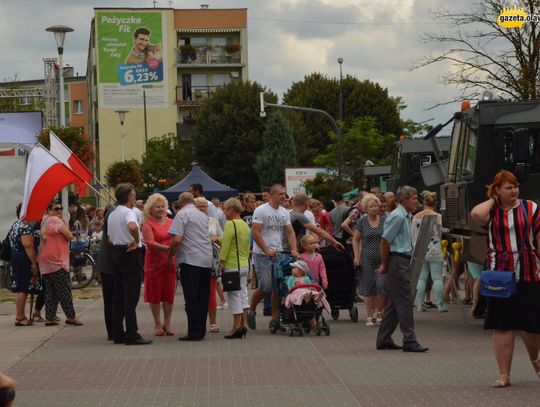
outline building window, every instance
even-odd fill
[[[22,92],[24,96],[22,96],[19,100],[19,105],[24,106],[29,106],[31,103],[31,95],[30,91],[24,91]]]
[[[76,100],[73,102],[74,106],[73,111],[74,109],[74,114],[83,114],[83,104],[82,100]]]

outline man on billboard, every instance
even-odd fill
[[[133,37],[133,47],[130,53],[126,59],[125,64],[139,64],[145,62],[146,54],[146,49],[149,43],[150,34],[150,30],[144,27],[140,27],[135,30]]]

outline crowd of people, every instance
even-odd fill
[[[378,328],[376,348],[380,350],[401,349],[408,352],[425,352],[429,349],[417,341],[414,329],[414,304],[418,313],[433,308],[442,313],[447,312],[451,296],[456,299],[456,280],[467,269],[466,296],[470,296],[475,312],[479,307],[479,275],[484,265],[453,261],[442,239],[443,227],[435,192],[423,191],[419,205],[417,190],[406,185],[395,192],[382,193],[379,188],[361,192],[348,204],[339,193],[331,200],[324,197],[310,198],[303,192],[288,198],[282,185],[272,185],[259,201],[254,193],[244,193],[242,201],[232,197],[221,204],[219,199],[206,200],[201,184],[194,184],[172,204],[172,212],[166,198],[158,193],[150,195],[145,202],[136,199],[136,192],[131,184],[120,184],[115,188],[116,205],[105,208],[84,208],[75,202],[70,205],[70,221],[62,220],[62,205],[52,201],[42,221],[35,225],[17,219],[9,233],[12,269],[12,289],[16,294],[16,326],[28,326],[41,321],[48,325],[58,325],[57,308],[61,304],[66,324],[83,325],[74,312],[69,275],[70,243],[82,241],[91,242],[103,292],[105,322],[108,338],[115,343],[138,345],[153,343],[139,334],[136,309],[142,287],[153,318],[155,337],[175,335],[172,329],[172,313],[178,274],[183,290],[188,331],[178,338],[183,341],[201,341],[208,333],[220,333],[216,309],[229,309],[233,317],[232,328],[224,337],[228,339],[245,338],[249,329],[257,329],[257,306],[264,299],[271,317],[270,329],[276,329],[280,322],[280,305],[286,303],[275,288],[274,269],[284,258],[296,258],[288,288],[293,292],[298,284],[313,284],[320,287],[316,297],[329,288],[329,280],[320,249],[329,246],[349,255],[357,275],[357,301],[365,304],[365,326]],[[494,329],[495,351],[501,374],[494,387],[507,387],[509,383],[515,329],[519,331],[529,353],[535,371],[540,377],[538,306],[535,301],[539,287],[540,212],[534,202],[518,200],[518,181],[512,174],[504,171],[497,175],[488,192],[490,199],[474,208],[471,215],[476,222],[487,229],[489,249],[486,264],[491,269],[514,269],[518,278],[518,293],[511,302],[487,298],[487,315],[484,307],[486,329]],[[435,217],[414,297],[411,288],[411,258],[425,216]],[[28,293],[38,294],[33,315],[24,315]],[[238,286],[224,294],[221,282],[237,276]],[[402,345],[398,345],[391,337],[398,325],[403,335]],[[310,299],[314,290],[309,285],[307,294]],[[45,318],[40,314],[45,305]],[[249,299],[249,287],[254,288]]]

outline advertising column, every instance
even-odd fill
[[[101,108],[141,108],[143,103],[143,90],[146,90],[146,102],[148,107],[159,108],[167,108],[168,83],[167,72],[167,53],[162,50],[167,50],[166,37],[166,15],[159,11],[96,11],[96,38],[98,58],[98,84],[99,104]]]

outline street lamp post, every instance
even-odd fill
[[[342,80],[342,65],[343,61],[344,61],[342,57],[339,57],[337,61],[339,64],[340,69],[339,86],[339,115],[338,117],[341,122],[343,119],[343,101]]]
[[[66,126],[65,118],[64,83],[63,76],[63,53],[65,36],[67,32],[71,32],[74,30],[67,26],[59,25],[47,27],[46,32],[53,32],[56,40],[59,63],[59,95],[60,115],[59,122],[61,128]],[[67,222],[69,221],[69,202],[68,197],[69,193],[67,187],[64,187],[61,192],[61,200],[63,209],[62,212],[63,219]]]
[[[56,40],[59,60],[59,94],[60,116],[60,122],[59,120],[60,127],[64,127],[66,125],[65,120],[65,112],[64,89],[63,66],[63,56],[64,44],[65,36],[67,32],[71,32],[74,30],[69,27],[61,25],[57,25],[46,28],[46,31],[53,32]]]
[[[121,155],[121,162],[125,161],[125,156],[124,141],[125,137],[124,126],[125,114],[130,112],[126,110],[117,110],[116,113],[118,113],[120,122],[120,127]]]
[[[339,145],[340,163],[338,167],[339,171],[339,177],[341,177],[344,157],[343,146],[343,136],[341,127],[343,119],[343,100],[342,77],[342,68],[343,58],[339,57],[337,61],[339,64],[340,71],[339,84],[339,113],[338,117],[340,122],[340,130],[338,135],[339,139]]]

